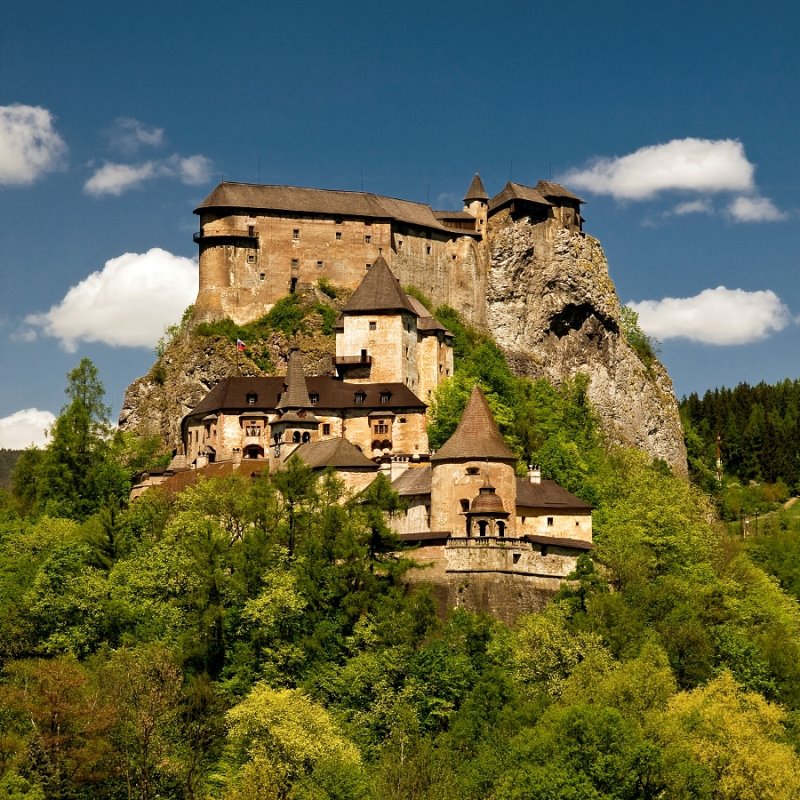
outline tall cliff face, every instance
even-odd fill
[[[525,220],[514,221],[502,213],[491,220],[489,233],[490,265],[487,296],[487,326],[518,374],[547,379],[555,384],[582,372],[590,377],[588,395],[610,439],[642,450],[667,462],[677,474],[687,475],[686,456],[681,423],[671,381],[664,367],[657,361],[647,368],[621,332],[619,299],[609,275],[607,260],[598,241],[588,236],[547,225],[531,225]]]

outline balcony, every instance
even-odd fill
[[[250,247],[258,247],[258,237],[255,233],[251,235],[248,229],[229,229],[222,231],[198,231],[193,234],[193,240],[195,243],[221,241],[239,239],[243,239],[248,241]]]
[[[334,356],[334,366],[369,366],[372,362],[372,356],[368,354],[364,354],[356,356]]]

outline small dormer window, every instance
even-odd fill
[[[467,467],[466,470],[466,474],[469,475],[473,475],[471,476],[477,475],[480,473],[480,469],[477,467]]]
[[[256,404],[258,397],[256,393],[249,392],[251,393],[247,393],[246,398],[247,405],[251,406]]]
[[[391,392],[381,392],[380,395],[380,403],[383,404],[387,404],[390,402],[391,396]]]
[[[354,398],[356,405],[363,405],[366,398],[366,394],[362,392],[356,392]]]
[[[309,398],[312,405],[316,405],[319,401],[319,394],[317,393],[310,393]]]

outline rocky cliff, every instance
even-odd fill
[[[590,377],[588,395],[610,439],[644,450],[652,456],[666,461],[677,474],[687,474],[683,433],[671,380],[658,360],[646,366],[621,333],[620,305],[602,248],[593,237],[546,225],[534,225],[501,214],[493,218],[489,233],[490,263],[487,297],[487,318],[490,331],[518,374],[544,378],[556,384],[581,372]]]

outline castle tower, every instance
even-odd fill
[[[292,348],[289,357],[285,384],[276,408],[279,416],[270,424],[271,439],[273,447],[273,460],[282,462],[300,444],[316,440],[320,422],[318,418],[314,415],[303,370],[301,355],[299,349]]]
[[[481,233],[485,233],[488,213],[489,196],[477,171],[471,181],[464,199],[464,210],[476,218],[477,224],[477,228]]]
[[[514,537],[515,515],[504,517],[506,510],[516,509],[516,484],[515,467],[517,459],[503,439],[482,391],[476,386],[473,390],[458,426],[452,436],[431,458],[432,472],[430,529],[434,531],[446,531],[455,536],[469,535],[469,522],[482,519],[504,521],[503,534]],[[486,490],[481,500],[481,486]],[[493,528],[499,533],[499,525]]]
[[[342,310],[342,324],[336,335],[336,348],[335,365],[338,375],[352,382],[387,383],[403,383],[414,392],[418,391],[419,377],[416,358],[418,334],[417,327],[418,315],[383,256],[379,255],[347,303]]]

